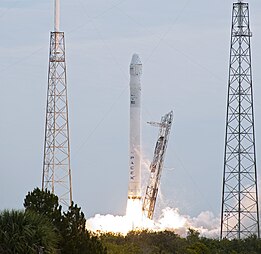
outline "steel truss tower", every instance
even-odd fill
[[[254,234],[260,237],[259,226],[258,194],[257,187],[256,153],[255,148],[254,116],[253,101],[251,57],[250,39],[252,35],[250,31],[249,22],[249,12],[248,3],[244,3],[239,1],[233,4],[230,54],[229,77],[227,107],[225,144],[223,183],[221,222],[221,238],[236,239],[242,239]]]
[[[150,175],[149,182],[146,189],[146,193],[143,202],[142,210],[145,216],[150,219],[153,219],[156,202],[160,181],[161,176],[163,168],[164,160],[165,155],[171,127],[173,119],[173,111],[172,111],[162,117],[160,123],[152,122],[148,123],[152,125],[160,128],[158,137],[154,152],[154,156],[150,166]]]
[[[55,32],[51,32],[50,41],[49,67],[47,100],[45,133],[44,156],[42,182],[42,189],[49,189],[58,196],[60,204],[64,205],[68,207],[72,202],[72,184],[71,179],[70,156],[69,128],[68,119],[68,109],[67,88],[66,71],[65,50],[64,33],[59,31],[59,0],[56,0],[55,27]]]

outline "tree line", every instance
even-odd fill
[[[223,239],[223,240],[200,237],[199,232],[192,229],[188,229],[188,233],[186,238],[183,238],[171,231],[151,232],[153,231],[135,231],[129,232],[126,236],[111,234],[105,234],[101,236],[101,241],[107,248],[108,254],[184,254],[261,254],[261,240],[255,236],[251,236],[243,240],[236,240],[238,239],[231,240]]]
[[[24,201],[24,210],[19,211],[15,210],[5,210],[0,213],[0,253],[3,254],[107,254],[106,248],[102,244],[98,237],[91,235],[86,228],[86,220],[84,214],[76,204],[72,203],[68,210],[66,212],[62,212],[62,208],[58,201],[58,197],[47,190],[43,191],[37,188],[27,194]]]
[[[58,202],[58,197],[47,190],[42,190],[35,188],[32,192],[28,192],[24,200],[24,210],[5,210],[0,212],[0,254],[261,254],[261,240],[254,235],[242,240],[212,239],[200,237],[199,232],[192,229],[188,229],[187,237],[183,238],[171,231],[167,231],[155,232],[146,230],[142,231],[131,231],[125,236],[118,234],[109,233],[97,235],[90,232],[86,229],[86,221],[85,216],[80,207],[73,203],[71,205],[67,211],[62,211],[62,207]]]

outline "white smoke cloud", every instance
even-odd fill
[[[146,229],[154,231],[160,231],[169,230],[174,232],[178,234],[183,237],[185,237],[189,228],[195,229],[199,232],[201,236],[212,238],[219,238],[220,219],[214,216],[212,212],[208,211],[202,212],[196,217],[191,217],[187,215],[181,215],[177,208],[172,208],[168,207],[163,209],[159,218],[155,222],[144,217],[139,229]],[[113,233],[119,233],[125,235],[132,229],[132,225],[126,216],[102,215],[98,214],[93,217],[87,220],[87,229],[93,232],[100,233],[112,232]]]
[[[156,215],[157,219],[153,220],[143,217],[139,227],[134,228],[134,224],[130,217],[137,217],[135,211],[140,210],[133,207],[134,211],[132,211],[133,215],[126,216],[102,215],[98,214],[87,220],[86,225],[87,229],[95,233],[106,233],[110,232],[112,233],[126,235],[129,231],[137,229],[140,230],[161,231],[168,230],[172,231],[183,237],[186,237],[189,228],[197,230],[201,236],[212,238],[219,238],[220,222],[220,218],[215,217],[213,213],[209,211],[202,212],[196,217],[191,217],[187,215],[183,215],[180,213],[178,208],[167,207],[168,203],[162,194],[159,188],[158,197],[159,207],[164,209],[159,209]],[[150,161],[142,155],[143,159],[142,160],[142,196],[145,196],[146,187],[150,176],[150,169],[149,171]]]
[[[201,236],[212,238],[217,238],[219,237],[220,229],[220,218],[215,217],[213,213],[209,211],[203,211],[205,212],[201,212],[198,216],[191,219],[189,219],[190,224],[192,227],[200,232]]]
[[[104,215],[97,214],[92,218],[88,219],[86,223],[86,228],[91,231],[97,233],[108,233],[106,232],[119,233],[125,235],[127,234],[131,227],[130,226],[127,222],[127,220],[126,216],[122,216]]]

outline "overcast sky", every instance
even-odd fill
[[[65,32],[66,43],[71,153],[73,192],[73,199],[83,210],[88,217],[98,213],[125,214],[128,183],[129,93],[129,64],[133,53],[138,53],[143,63],[142,88],[142,136],[144,160],[150,162],[159,130],[146,124],[147,121],[159,121],[162,115],[174,109],[174,121],[170,137],[161,184],[161,192],[157,210],[167,205],[179,208],[182,213],[194,216],[205,210],[212,211],[217,217],[220,212],[223,163],[224,137],[230,39],[232,1],[187,0],[183,1],[163,0],[94,0],[61,0],[61,30]],[[50,32],[53,28],[53,1],[41,0],[0,0],[0,74],[1,78],[0,107],[0,141],[1,147],[0,208],[23,208],[23,199],[28,191],[41,184],[47,82],[49,43]],[[261,47],[261,1],[253,0],[250,4],[252,38],[253,68],[258,171],[261,177]]]

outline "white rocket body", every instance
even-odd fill
[[[136,199],[141,200],[141,126],[141,84],[140,79],[142,72],[142,65],[139,57],[137,54],[133,54],[130,66],[130,141],[129,154],[130,152],[129,165],[129,178],[128,195],[128,199]]]

